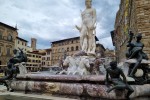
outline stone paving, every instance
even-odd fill
[[[17,96],[23,97],[36,98],[39,100],[39,99],[41,100],[45,99],[43,100],[76,100],[78,99],[73,99],[62,97],[57,97],[49,95],[44,94],[40,95],[34,94],[26,94],[19,92],[20,93],[16,92],[8,92],[5,86],[1,85],[0,86],[0,99],[2,95],[3,96],[7,95],[6,96],[8,95],[12,96],[16,96],[19,97]]]
[[[7,88],[5,86],[1,85],[0,86],[0,92],[6,92],[7,90]]]

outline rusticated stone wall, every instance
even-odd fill
[[[138,33],[142,33],[143,35],[143,40],[142,40],[145,46],[144,50],[148,55],[150,59],[150,0],[135,0],[136,8],[134,9],[136,9],[135,13],[137,21],[137,29]]]
[[[142,41],[143,42],[145,46],[144,48],[144,52],[147,53],[149,58],[150,58],[150,0],[121,0],[120,5],[120,7],[116,15],[115,30],[115,39],[116,54],[119,62],[125,59],[125,52],[127,49],[126,44],[128,40],[128,34],[127,34],[129,30],[132,30],[134,34],[141,33],[142,33],[143,38]]]

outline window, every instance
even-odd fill
[[[73,40],[70,42],[73,43]]]
[[[1,46],[0,48],[0,57],[1,55]]]
[[[0,39],[2,39],[2,32],[0,30]]]
[[[47,57],[47,60],[50,60],[50,57]]]
[[[10,53],[10,48],[7,48],[7,54],[9,57]]]
[[[24,42],[22,42],[22,45],[24,45]]]
[[[78,43],[78,40],[76,40],[76,43]]]
[[[49,52],[48,50],[47,55],[50,55],[50,51]],[[56,50],[57,50],[57,49],[56,48]]]
[[[11,41],[13,40],[11,35],[9,34],[7,38],[10,42]]]
[[[69,51],[69,47],[68,46],[67,51]]]
[[[59,46],[61,46],[61,43],[59,43]]]
[[[74,47],[71,47],[71,51],[74,51]]]
[[[76,48],[77,51],[79,49],[77,45]]]
[[[18,43],[19,45],[19,41],[18,39]]]
[[[64,48],[62,48],[62,52],[64,52]]]

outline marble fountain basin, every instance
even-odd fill
[[[75,98],[83,98],[87,100],[87,98],[91,100],[102,99],[125,99],[125,97],[126,91],[113,91],[109,93],[105,92],[108,88],[109,87],[105,86],[105,76],[103,75],[88,75],[84,76],[74,75],[53,75],[46,73],[36,73],[32,74],[18,75],[16,80],[11,81],[10,84],[11,88],[14,89],[14,92],[23,92],[26,94],[34,93],[35,94],[46,94],[61,97],[66,96],[64,97]],[[134,83],[134,81],[130,80],[132,81],[128,81],[128,84],[130,84],[134,90],[134,94],[133,92],[130,98],[137,98],[141,97],[146,98],[150,96],[150,84],[138,85]]]

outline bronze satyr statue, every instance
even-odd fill
[[[109,66],[106,70],[106,83],[107,87],[109,83],[110,83],[109,78],[110,75],[110,79],[112,83],[114,86],[114,87],[108,89],[107,91],[108,93],[115,89],[118,90],[122,90],[127,89],[128,91],[127,96],[126,94],[126,98],[130,98],[129,97],[132,93],[133,92],[135,91],[131,88],[133,87],[130,87],[127,83],[126,78],[123,72],[120,68],[117,67],[117,62],[116,61],[112,61],[111,63],[110,61],[110,68]],[[123,80],[119,77],[122,76],[123,78]]]
[[[134,65],[133,69],[130,71],[129,72],[129,76],[132,77],[136,77],[134,76],[136,72],[138,67],[140,66],[142,59],[144,59],[148,60],[148,57],[143,51],[144,44],[142,42],[141,44],[142,35],[143,34],[139,33],[134,37],[136,37],[136,41],[132,42],[131,42],[133,38],[134,35],[130,30],[129,35],[129,40],[127,46],[128,48],[129,46],[128,52],[127,50],[126,57],[129,59],[137,59],[137,61]]]

